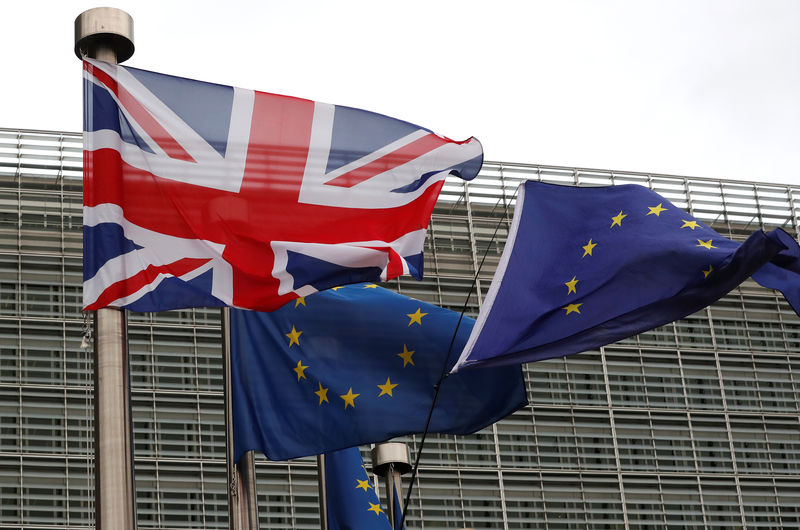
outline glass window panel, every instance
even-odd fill
[[[765,429],[762,416],[739,416],[731,417],[730,422],[732,441],[734,445],[737,466],[739,473],[771,473],[771,468]]]
[[[779,474],[796,473],[800,470],[800,437],[798,437],[798,416],[766,416],[764,422],[768,446],[774,472]]]
[[[752,411],[757,411],[761,409],[753,361],[750,356],[738,355],[720,355],[719,358],[727,405],[729,409]]]
[[[789,360],[786,356],[764,356],[754,357],[754,371],[758,387],[758,392],[762,409],[767,412],[783,412],[796,413],[798,409],[798,400],[792,379],[791,366]]]
[[[565,357],[525,364],[525,371],[532,404],[549,404],[558,405],[570,403],[570,389],[567,374],[566,358]],[[800,365],[797,372],[800,373]]]
[[[579,467],[579,463],[573,418],[568,410],[554,408],[534,407],[534,419],[536,424],[540,461],[543,468],[573,469]]]
[[[688,416],[686,413],[679,413],[652,413],[651,419],[658,469],[662,471],[674,471],[691,472],[695,471],[695,460]]]
[[[616,476],[602,475],[593,475],[583,474],[582,477],[584,502],[589,528],[617,528],[624,525],[623,512],[621,502],[620,489],[621,485]]]
[[[573,474],[559,474],[543,473],[542,478],[544,498],[547,518],[551,525],[558,528],[586,528],[587,523],[583,492],[581,485],[581,476]]]
[[[580,354],[566,357],[566,371],[571,393],[571,402],[577,405],[607,405],[608,401],[602,369],[602,361],[599,352],[585,352]]]
[[[706,310],[701,311],[675,322],[678,344],[679,348],[683,349],[692,348],[704,349],[713,348],[714,344],[712,338],[711,327]]]
[[[614,450],[614,444],[608,411],[604,410],[574,411],[575,433],[580,465],[582,469],[597,470],[616,469],[616,460]]]
[[[642,358],[639,350],[629,349],[617,349],[608,347],[604,350],[613,407],[639,407],[646,406],[647,400],[646,383],[642,363]]]
[[[630,412],[626,411],[614,411],[614,419],[621,469],[625,471],[656,471],[656,452],[654,444],[654,437],[650,420],[649,414],[643,411]]]
[[[689,407],[695,409],[714,409],[718,410],[722,408],[722,398],[719,378],[716,364],[713,353],[708,352],[696,353],[681,352],[681,358],[685,381],[685,385]]]
[[[459,465],[470,466],[489,466],[496,467],[496,451],[494,440],[493,428],[490,426],[471,435],[459,436],[455,437]]]
[[[528,473],[504,473],[503,482],[508,523],[510,529],[544,528],[546,520],[541,478],[539,474],[527,472]]]
[[[527,406],[497,423],[497,429],[501,463],[505,467],[538,467],[538,444],[536,440],[532,410]]]
[[[725,419],[722,415],[709,415],[693,414],[691,418],[692,435],[695,442],[695,452],[698,466],[701,471],[716,473],[733,471],[732,458]]]
[[[628,521],[631,527],[638,528],[648,525],[661,526],[665,524],[664,508],[661,495],[659,482],[654,480],[649,476],[628,476],[623,476],[623,483]]]
[[[667,527],[678,528],[705,528],[703,519],[704,509],[701,499],[699,486],[695,477],[670,475],[660,477],[661,494],[664,502],[664,515],[667,521]]]
[[[748,526],[759,527],[781,527],[780,512],[774,486],[772,480],[764,480],[749,479],[739,481],[742,494],[742,500],[745,516]]]
[[[644,376],[646,385],[645,389],[649,406],[657,408],[679,408],[684,409],[686,405],[686,399],[684,395],[684,387],[681,375],[681,363],[676,351],[642,350]]]
[[[700,477],[705,515],[709,525],[728,528],[741,526],[742,518],[734,478],[718,478]]]

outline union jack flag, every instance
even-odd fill
[[[292,299],[346,283],[382,281],[407,273],[421,280],[423,269],[422,247],[430,215],[446,175],[456,175],[468,181],[476,176],[482,163],[482,149],[477,139],[455,142],[418,126],[363,110],[203,82],[90,60],[84,61],[84,306],[90,310],[112,305],[142,312],[202,306],[228,306],[272,311]]]

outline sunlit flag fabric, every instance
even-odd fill
[[[528,181],[521,186],[511,230],[501,261],[471,336],[455,369],[527,362],[571,354],[596,348],[684,317],[719,299],[753,273],[755,281],[782,291],[796,311],[800,306],[800,248],[784,230],[757,231],[742,243],[730,241],[652,191],[636,184],[611,187],[570,187]]]
[[[380,502],[363,462],[359,449],[355,447],[325,454],[325,474],[328,521],[328,530],[391,530],[392,526]]]
[[[432,209],[447,174],[472,180],[482,164],[482,148],[476,139],[454,142],[419,126],[363,110],[186,79],[87,59],[84,63],[84,305],[89,310],[111,305],[138,311],[155,311],[196,306],[232,306],[269,311],[297,297],[345,283],[386,280],[406,273],[420,280],[423,270],[422,246]]]
[[[369,284],[358,284],[318,293],[298,300],[270,313],[231,310],[231,345],[234,452],[236,461],[248,450],[258,450],[274,461],[326,452],[424,431],[425,423],[460,314]],[[447,377],[442,384],[429,432],[464,434],[478,431],[528,403],[520,367],[504,367]],[[453,365],[468,336],[474,321],[465,317],[461,324],[447,366]]]

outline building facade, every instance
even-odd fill
[[[757,528],[800,526],[800,319],[778,294],[748,281],[710,307],[682,320],[595,351],[524,366],[531,406],[471,436],[428,436],[408,515],[408,528],[588,529],[593,528]],[[81,179],[82,147],[80,134],[0,128],[0,529],[94,528],[92,347],[90,318],[81,311]],[[151,314],[129,314],[129,326],[137,513],[139,528],[227,528],[227,513],[219,310],[198,309]],[[404,294],[460,311],[476,314],[498,263],[511,218],[516,185],[524,179],[583,185],[634,183],[647,185],[735,241],[758,229],[780,226],[797,238],[800,212],[800,187],[623,172],[488,162],[475,182],[447,181],[433,216],[426,245],[426,280],[401,279],[387,285]],[[263,529],[319,529],[315,458],[275,462],[257,460],[260,524]],[[419,438],[406,437],[412,455]],[[480,262],[477,291],[469,295]]]

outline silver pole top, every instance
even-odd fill
[[[110,7],[96,7],[83,12],[75,20],[75,53],[80,60],[85,56],[100,58],[97,53],[102,50],[113,51],[116,61],[120,63],[130,58],[134,54],[133,20],[129,14],[119,9]]]
[[[406,444],[395,442],[384,442],[376,445],[372,451],[372,461],[373,469],[377,474],[381,475],[385,474],[387,467],[391,466],[397,471],[402,474],[408,473],[411,469],[409,462],[408,452]]]

